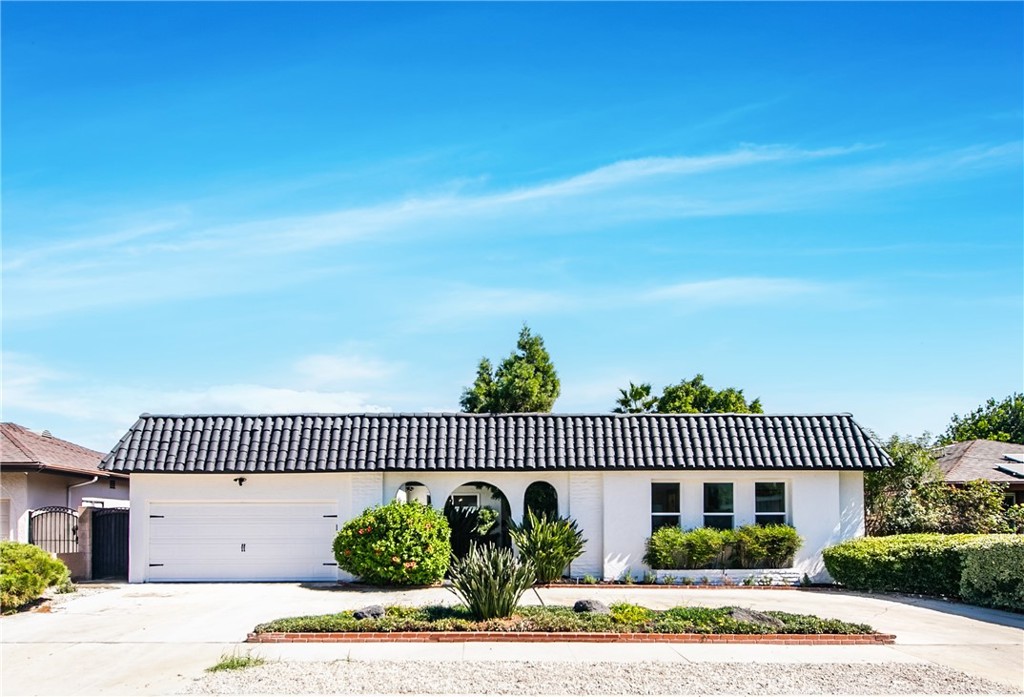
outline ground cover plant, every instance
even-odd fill
[[[242,655],[236,654],[224,654],[218,663],[206,669],[206,672],[217,672],[229,670],[238,670],[246,668],[259,666],[265,664],[265,659],[249,654]]]
[[[258,625],[254,631],[258,633],[281,632],[421,632],[431,631],[566,632],[676,633],[722,634],[869,634],[875,632],[870,626],[811,616],[772,611],[763,613],[782,623],[777,627],[764,623],[738,620],[732,616],[733,608],[678,607],[660,611],[626,603],[610,605],[611,614],[577,613],[570,606],[522,606],[508,617],[479,620],[469,608],[463,605],[414,607],[400,606],[387,607],[383,616],[378,618],[356,619],[351,610],[329,615],[284,618]]]
[[[854,590],[890,591],[961,598],[973,604],[1024,610],[1024,575],[1019,570],[1024,567],[1024,538],[1018,535],[973,535],[912,534],[884,537],[870,537],[850,540],[825,549],[823,553],[826,568],[836,581]]]
[[[430,506],[414,502],[406,503],[396,501],[386,505],[368,508],[359,516],[346,523],[336,536],[333,547],[335,559],[340,567],[370,584],[407,586],[432,584],[442,580],[450,562],[451,550],[449,525],[443,514]]]
[[[62,592],[73,590],[67,566],[37,546],[13,541],[5,541],[0,544],[0,611],[7,613],[15,611],[20,607],[39,598],[47,588],[53,586]]]

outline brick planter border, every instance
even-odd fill
[[[799,634],[672,634],[646,633],[576,632],[270,632],[248,634],[247,643],[381,643],[385,642],[446,643],[471,642],[541,643],[560,642],[611,643],[772,644],[779,645],[885,645],[894,643],[896,635],[884,634],[819,635]]]

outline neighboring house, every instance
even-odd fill
[[[756,522],[787,522],[806,539],[794,563],[799,572],[826,579],[820,552],[825,546],[863,534],[863,472],[892,465],[880,445],[848,415],[768,415],[358,414],[354,415],[142,416],[101,463],[106,472],[132,474],[129,581],[216,580],[333,580],[346,577],[336,566],[330,548],[337,527],[369,506],[410,497],[441,508],[450,497],[470,506],[498,489],[505,497],[513,520],[521,521],[528,487],[551,487],[560,515],[574,517],[588,540],[583,555],[570,566],[573,576],[591,574],[613,580],[628,570],[640,574],[646,538],[660,525],[733,527]]]
[[[956,443],[936,449],[935,456],[947,482],[960,484],[974,480],[981,479],[1006,486],[1007,504],[1024,503],[1024,444],[1019,444],[988,440],[970,440]]]
[[[100,470],[98,466],[103,457],[101,453],[55,437],[47,431],[37,433],[15,423],[1,423],[0,428],[0,539],[29,542],[29,515],[31,511],[50,506],[60,506],[76,509],[83,505],[128,505],[129,493],[127,474]]]

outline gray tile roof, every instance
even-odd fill
[[[102,468],[122,472],[212,473],[227,472],[498,471],[681,469],[877,469],[892,463],[879,445],[848,415],[768,415],[466,414],[220,415],[142,416],[103,460]]]

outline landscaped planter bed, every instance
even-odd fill
[[[895,637],[876,633],[870,626],[783,612],[758,613],[734,608],[703,608],[681,607],[658,611],[621,602],[604,609],[607,614],[596,612],[578,612],[564,606],[520,607],[511,617],[477,621],[464,606],[388,607],[380,617],[356,619],[351,611],[328,615],[287,618],[258,625],[246,640],[253,643],[316,642],[469,642],[492,641],[532,642],[630,642],[820,644],[891,644]]]

